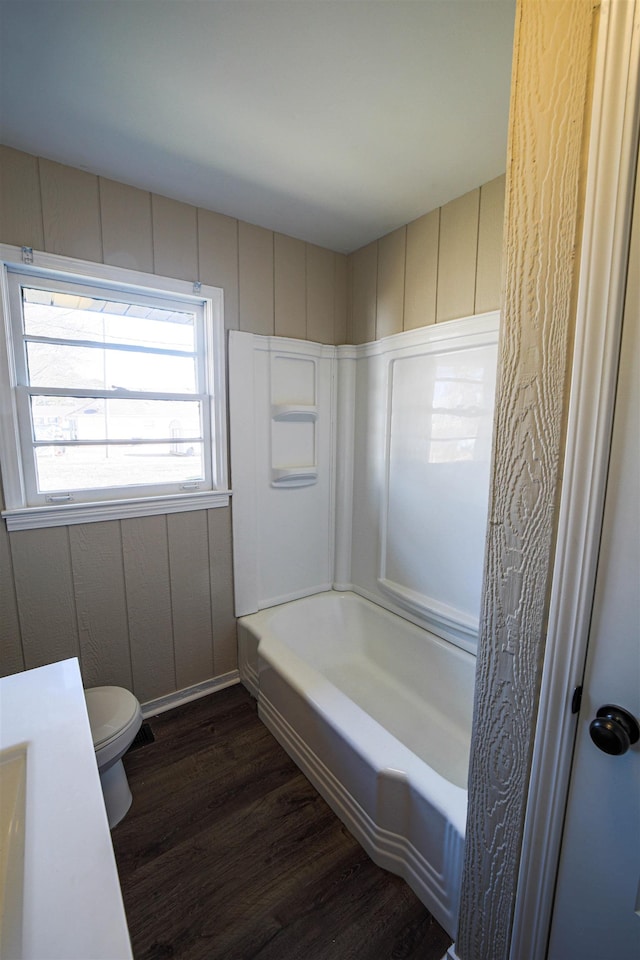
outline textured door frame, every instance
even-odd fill
[[[640,1],[603,4],[596,61],[576,330],[563,483],[545,657],[510,954],[512,960],[543,960],[546,953],[577,721],[571,710],[572,694],[583,678],[601,531],[615,401],[633,199],[638,159],[638,132],[640,116]]]
[[[532,928],[540,928],[544,950],[548,923],[535,914],[534,898],[519,874],[522,855],[533,860],[539,851],[523,840],[557,544],[579,283],[578,255],[581,247],[594,75],[594,44],[613,8],[629,6],[605,1],[601,8],[587,0],[517,0],[505,215],[503,318],[491,496],[469,782],[469,805],[457,951],[461,960],[508,960],[524,911]],[[561,690],[561,708],[566,705],[566,692]]]

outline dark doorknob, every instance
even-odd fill
[[[599,749],[611,755],[620,755],[625,753],[629,747],[640,739],[640,727],[634,716],[624,709],[615,705],[605,705],[597,710],[596,718],[590,722],[589,731],[592,740]]]

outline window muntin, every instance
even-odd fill
[[[8,510],[52,504],[89,504],[141,498],[169,498],[173,509],[190,509],[178,501],[226,488],[225,414],[223,409],[224,345],[220,297],[210,300],[181,292],[188,285],[176,280],[177,297],[165,290],[172,283],[160,277],[161,290],[116,281],[89,282],[84,278],[6,263],[3,282],[7,290],[10,316],[8,367],[13,387],[19,482],[5,483]],[[96,273],[111,272],[127,279],[129,272],[99,266]],[[45,260],[61,261],[65,258],[39,255]],[[20,484],[22,489],[21,504],[14,493]],[[141,513],[163,511],[144,509]]]

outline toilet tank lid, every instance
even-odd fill
[[[135,696],[124,688],[112,686],[104,686],[86,689],[85,696],[94,746],[97,748],[120,734],[134,719],[139,709],[139,704]]]

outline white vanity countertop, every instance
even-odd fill
[[[24,879],[22,947],[18,960],[130,960],[132,954],[112,844],[104,805],[77,659],[71,659],[0,679],[0,747],[3,751],[26,744],[26,814],[24,840]]]

